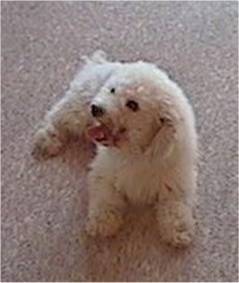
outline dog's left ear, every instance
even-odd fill
[[[146,154],[150,155],[153,157],[157,157],[157,156],[162,160],[168,157],[172,152],[174,148],[176,141],[178,138],[178,131],[177,126],[178,122],[177,122],[179,117],[178,117],[177,113],[172,110],[170,112],[166,111],[159,111],[155,120],[156,125],[156,129],[155,134],[152,139],[146,150]]]

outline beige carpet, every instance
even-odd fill
[[[237,2],[136,2],[95,3],[91,2],[2,2],[2,233],[2,281],[234,281],[238,281],[237,178],[237,31]],[[194,107],[196,113],[201,155],[198,186],[198,226],[195,240],[191,248],[183,251],[176,251],[161,244],[153,214],[150,208],[131,208],[123,229],[116,238],[109,240],[87,238],[83,230],[87,209],[87,197],[85,184],[86,168],[92,154],[90,148],[80,140],[64,156],[40,163],[31,158],[31,139],[35,127],[49,107],[63,95],[76,71],[81,66],[80,56],[91,53],[98,48],[104,49],[112,58],[124,60],[144,59],[155,62],[167,70],[185,90]]]

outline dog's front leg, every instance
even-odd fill
[[[162,239],[166,242],[177,247],[181,247],[189,245],[191,242],[195,227],[195,221],[193,216],[193,212],[195,207],[196,174],[196,173],[192,165],[184,163],[184,170],[181,165],[178,169],[172,170],[168,169],[162,174],[161,179],[160,194],[158,198],[158,202],[156,207],[157,211],[157,218]]]
[[[105,236],[112,236],[117,232],[121,225],[123,221],[123,215],[125,204],[122,196],[116,190],[113,185],[112,181],[109,177],[105,177],[101,175],[95,175],[93,171],[89,176],[89,188],[88,186],[89,193],[89,197],[88,218],[86,226],[86,229],[89,235],[94,236],[98,235]]]
[[[194,221],[192,213],[192,207],[181,200],[165,200],[164,202],[157,205],[157,218],[159,225],[160,233],[162,240],[171,245],[177,247],[184,247],[190,244],[192,240],[192,237],[194,233]]]

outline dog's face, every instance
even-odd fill
[[[126,152],[142,153],[150,144],[155,136],[163,125],[164,121],[162,103],[164,96],[158,82],[155,83],[153,71],[154,69],[143,63],[135,63],[131,64],[123,64],[121,69],[114,73],[105,84],[91,103],[91,114],[99,124],[89,129],[89,136],[94,140],[106,146],[115,146]]]

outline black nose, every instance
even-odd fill
[[[92,104],[91,107],[91,112],[94,118],[95,117],[101,117],[104,113],[104,109],[101,107],[94,104]]]

